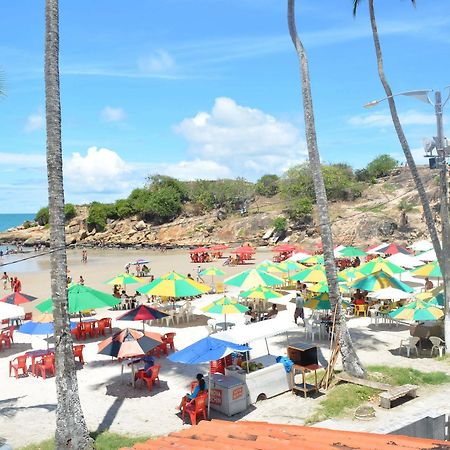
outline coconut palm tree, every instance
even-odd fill
[[[67,262],[66,256],[64,202],[62,162],[61,121],[59,70],[59,7],[58,0],[46,0],[45,18],[46,22],[45,39],[45,87],[46,109],[47,151],[47,162],[50,238],[51,290],[53,302],[53,310],[55,334],[56,380],[57,399],[55,445],[57,449],[70,448],[82,450],[93,448],[82,411],[79,396],[75,362],[72,347],[72,340],[69,324],[67,291],[66,286]]]
[[[445,329],[446,342],[447,350],[450,350],[450,276],[447,276],[450,268],[446,268],[446,264],[443,252],[444,246],[440,242],[430,205],[428,197],[418,171],[407,140],[400,122],[391,88],[385,76],[383,58],[376,20],[374,4],[374,0],[368,0],[370,20],[373,38],[377,61],[379,77],[385,91],[388,102],[393,123],[395,129],[413,179],[415,183],[423,209],[423,213],[432,242],[437,257],[441,268],[443,268],[443,279],[445,287],[446,306]],[[353,14],[356,15],[357,9],[362,0],[353,0]],[[448,225],[443,224],[443,232],[448,234]],[[415,5],[415,0],[411,0],[411,4]],[[448,214],[443,214],[443,217],[447,216],[448,221]],[[444,237],[448,242],[448,236]],[[442,179],[442,170],[441,172],[441,181]]]
[[[317,141],[313,107],[308,62],[305,50],[297,32],[295,17],[295,0],[288,0],[288,24],[290,35],[298,56],[300,69],[306,137],[310,168],[312,175],[320,223],[320,232],[323,246],[324,260],[329,291],[330,301],[336,312],[336,319],[341,353],[344,370],[357,377],[363,377],[365,373],[362,365],[355,351],[342,309],[342,304],[338,286],[337,273],[333,250],[332,232],[327,203],[327,197],[321,167]]]

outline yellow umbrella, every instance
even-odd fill
[[[413,270],[411,270],[411,274],[417,277],[428,278],[426,277],[437,278],[442,278],[442,274],[438,261],[434,261]]]
[[[302,265],[303,264],[323,264],[324,262],[324,256],[322,255],[313,255],[301,260]]]
[[[329,292],[329,287],[326,281],[325,282],[321,282],[317,283],[312,286],[311,286],[307,289],[312,292],[319,293]],[[343,283],[339,283],[339,289],[340,293],[349,292],[349,288],[345,285]]]
[[[298,281],[302,281],[306,283],[308,282],[312,283],[327,282],[325,270],[323,265],[317,265],[310,268],[308,268],[297,273],[290,277],[291,280]]]
[[[415,295],[416,298],[420,300],[429,300],[435,297],[439,294],[444,291],[444,286],[439,286],[437,287],[432,289],[432,290],[420,293]]]
[[[144,281],[140,278],[129,274],[120,274],[106,281],[105,284],[112,285],[124,285],[138,283],[142,282]]]

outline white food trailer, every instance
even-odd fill
[[[262,364],[264,367],[251,372],[238,366],[230,366],[225,369],[225,375],[242,380],[247,391],[248,404],[252,404],[259,400],[272,397],[287,391],[291,389],[291,379],[290,374],[286,372],[284,364],[276,362],[276,355],[271,355],[267,341],[268,338],[285,333],[286,335],[286,348],[288,345],[288,330],[298,331],[298,327],[276,318],[247,325],[236,326],[232,329],[214,334],[215,338],[220,339],[240,345],[249,344],[254,341],[264,339],[266,343],[267,354],[247,361]],[[285,349],[281,354],[283,357],[287,353]]]

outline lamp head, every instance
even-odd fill
[[[379,100],[376,100],[372,101],[364,105],[364,108],[370,108],[376,106],[379,102]]]

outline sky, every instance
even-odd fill
[[[60,61],[63,147],[66,202],[113,201],[127,196],[133,188],[144,186],[147,175],[162,173],[182,179],[213,179],[239,176],[254,181],[267,172],[281,174],[289,167],[306,160],[306,151],[298,60],[287,30],[287,0],[76,0],[60,0]],[[297,28],[308,53],[319,148],[324,163],[344,162],[360,169],[378,155],[387,152],[402,161],[402,152],[394,132],[386,101],[368,110],[362,105],[385,96],[379,81],[366,1],[362,1],[357,17],[352,16],[352,0],[297,0]],[[0,33],[0,72],[5,96],[0,98],[0,213],[34,212],[47,204],[45,113],[44,65],[44,0],[19,0],[3,3]],[[378,24],[384,54],[386,75],[395,93],[420,89],[443,89],[450,84],[450,2],[446,0],[418,0],[415,9],[408,0],[375,0]],[[422,141],[435,135],[434,106],[401,95],[397,104],[407,137],[418,163],[424,163]]]

